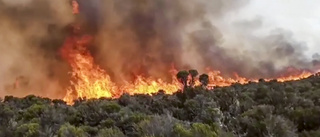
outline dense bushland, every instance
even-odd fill
[[[23,98],[19,98],[7,96],[2,99],[0,105],[0,137],[127,137],[231,137],[235,137],[239,136],[250,137],[261,137],[265,136],[284,137],[307,137],[320,136],[320,76],[313,76],[299,81],[294,81],[282,83],[276,81],[266,82],[262,80],[258,83],[250,83],[245,85],[235,84],[229,87],[217,87],[213,90],[208,90],[202,86],[197,87],[189,86],[185,86],[184,90],[171,95],[167,95],[160,92],[151,96],[145,95],[136,95],[132,96],[125,94],[118,99],[114,100],[102,98],[100,99],[80,99],[76,101],[74,105],[70,106],[61,100],[53,100],[46,98],[42,98],[31,95]],[[185,71],[177,76],[185,83]],[[201,75],[202,83],[206,84],[207,76]]]

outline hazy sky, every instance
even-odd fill
[[[255,18],[260,18],[263,20],[264,28],[282,28],[291,31],[295,39],[302,42],[305,42],[309,50],[305,53],[309,56],[316,52],[320,52],[320,10],[319,6],[320,4],[320,0],[251,0],[249,4],[236,14],[230,15],[230,18],[237,18],[251,20]]]

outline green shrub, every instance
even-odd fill
[[[58,137],[88,137],[89,135],[81,128],[79,128],[69,124],[70,123],[65,123],[67,124],[62,125],[58,131]]]
[[[99,130],[97,137],[126,137],[119,129],[115,128],[106,128],[108,129],[103,129]]]
[[[19,137],[38,137],[40,134],[40,125],[37,123],[25,123],[27,124],[23,124],[18,127],[15,133],[16,136]]]
[[[206,89],[206,85],[209,79],[207,74],[199,76],[203,86],[193,86],[192,80],[186,78],[191,76],[196,79],[197,73],[192,71],[189,72],[185,71],[180,73],[179,77],[181,82],[186,84],[183,90],[179,90],[178,92],[171,95],[166,95],[164,91],[151,95],[134,95],[124,94],[118,99],[110,99],[106,98],[94,99],[88,99],[82,98],[77,100],[74,105],[70,106],[61,100],[52,100],[31,95],[21,98],[10,96],[5,96],[2,103],[0,99],[0,136],[7,137],[77,137],[92,137],[96,136],[101,137],[122,137],[126,136],[135,137],[231,137],[241,136],[246,137],[268,136],[291,137],[299,136],[304,137],[319,136],[320,122],[320,93],[320,75],[297,81],[285,82],[259,80],[262,82],[252,82],[242,85],[238,83],[232,85],[228,87],[216,87],[212,90]]]

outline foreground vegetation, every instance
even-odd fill
[[[61,100],[53,100],[46,98],[42,98],[31,95],[24,98],[18,98],[10,96],[6,96],[0,103],[0,137],[127,137],[230,137],[236,136],[253,137],[273,136],[278,137],[315,137],[320,136],[320,76],[313,76],[304,80],[281,83],[276,81],[266,82],[262,80],[258,83],[250,83],[246,85],[235,84],[229,87],[217,88],[213,90],[209,91],[202,86],[196,87],[185,86],[185,90],[172,95],[166,95],[160,92],[152,96],[142,95],[130,96],[126,94],[115,100],[105,99],[84,99],[76,101],[74,105],[70,106]],[[206,76],[202,75],[202,80],[205,84],[206,80]],[[181,78],[185,75],[180,73],[179,77]]]

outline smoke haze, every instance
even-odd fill
[[[128,79],[128,73],[146,73],[152,76],[160,77],[167,74],[172,62],[178,69],[193,68],[203,71],[208,67],[219,70],[226,75],[232,74],[235,72],[243,76],[254,78],[265,77],[276,77],[289,67],[294,67],[300,69],[313,69],[312,62],[304,54],[307,49],[307,45],[303,42],[295,40],[290,31],[279,28],[276,28],[266,31],[263,17],[250,20],[241,19],[234,20],[233,16],[250,2],[245,0],[236,1],[228,0],[194,0],[180,1],[158,0],[148,1],[144,0],[130,1],[102,1],[96,0],[95,3],[100,11],[99,17],[97,46],[99,50],[97,57],[99,64],[106,68],[116,76],[119,80]]]
[[[313,70],[318,63],[319,55],[314,55],[312,61],[305,55],[308,45],[296,39],[290,31],[282,28],[268,29],[264,19],[259,17],[252,19],[233,18],[238,12],[249,4],[249,0],[142,0],[78,0],[81,14],[76,21],[82,22],[87,32],[95,36],[92,52],[95,58],[96,63],[106,70],[116,82],[130,81],[135,74],[142,74],[159,78],[171,78],[169,71],[173,64],[177,69],[185,69],[194,68],[203,73],[207,67],[220,71],[226,76],[231,76],[235,72],[242,76],[253,78],[268,77],[277,77],[288,67]],[[29,89],[19,93],[1,92],[5,90],[0,88],[0,95],[6,94],[25,95],[30,91],[43,96],[56,96],[68,82],[68,64],[60,60],[57,53],[67,34],[67,26],[75,20],[71,10],[70,1],[64,0],[0,0],[0,49],[0,86],[2,87],[15,81],[16,77],[25,76],[29,82]],[[45,88],[46,92],[42,92]]]
[[[164,0],[144,1],[146,0],[128,1],[119,0],[121,1],[99,1],[100,9],[103,9],[100,15],[103,20],[101,23],[101,28],[98,34],[98,39],[99,51],[97,58],[101,65],[116,75],[117,80],[121,81],[128,79],[129,73],[144,73],[153,76],[163,78],[169,74],[168,71],[173,63],[178,69],[189,68],[195,68],[203,71],[206,66],[211,65],[206,59],[210,58],[209,53],[207,49],[211,47],[224,52],[223,48],[219,47],[219,42],[221,38],[219,31],[213,26],[208,17],[214,17],[219,18],[228,12],[235,11],[248,1],[236,1],[216,0],[212,1],[204,0],[197,1],[191,0],[184,1],[180,0],[174,1]]]
[[[67,64],[62,63],[56,56],[56,52],[60,45],[62,44],[64,36],[63,28],[73,20],[72,11],[68,2],[64,0],[47,1],[41,0],[0,0],[0,42],[1,40],[0,49],[0,96],[7,95],[24,96],[32,93],[37,95],[55,97],[57,92],[61,91],[61,86],[58,80],[60,80],[66,76]],[[21,90],[19,91],[15,90],[14,82],[20,78],[18,86]],[[65,72],[60,71],[66,66]]]

